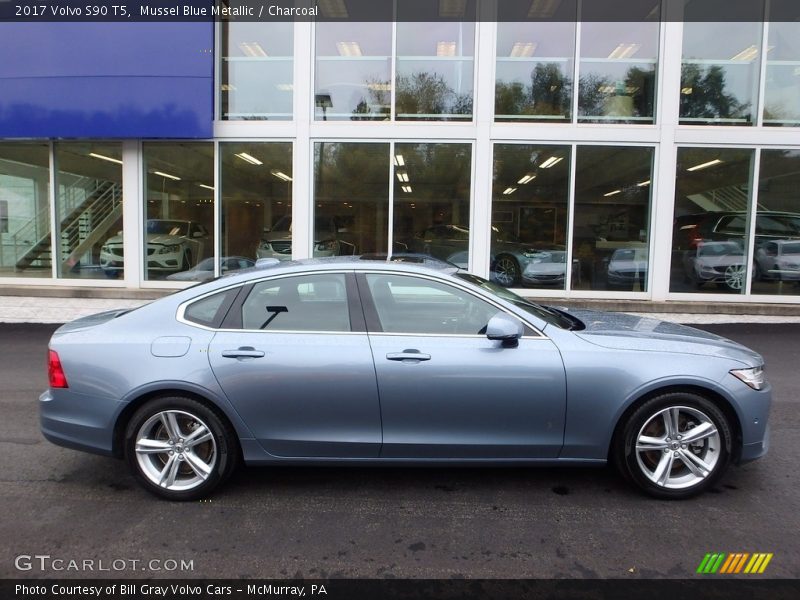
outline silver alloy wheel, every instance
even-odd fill
[[[669,489],[684,489],[692,487],[707,478],[714,470],[720,458],[721,438],[716,426],[706,414],[697,409],[685,406],[672,406],[657,412],[647,420],[638,433],[636,440],[636,457],[638,465],[644,475],[654,484]]]
[[[136,460],[142,473],[155,485],[171,491],[184,491],[193,489],[202,484],[215,469],[218,455],[215,439],[208,425],[195,415],[181,410],[165,410],[157,413],[150,417],[139,429],[136,436],[135,447]]]
[[[740,290],[743,288],[745,279],[745,272],[746,270],[744,265],[729,265],[725,272],[725,282],[729,288],[736,290]]]
[[[497,283],[505,287],[511,287],[516,281],[519,274],[519,269],[514,259],[510,257],[504,256],[498,259],[495,265],[495,269]]]

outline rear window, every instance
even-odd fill
[[[238,288],[217,293],[197,301],[189,305],[184,312],[184,318],[189,321],[208,327],[218,327],[238,290]]]

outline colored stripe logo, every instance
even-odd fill
[[[699,574],[737,574],[741,573],[748,574],[762,574],[773,557],[773,553],[707,553],[702,560],[696,571]]]

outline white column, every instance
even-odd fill
[[[497,29],[497,22],[486,21],[476,23],[474,108],[476,127],[475,136],[476,140],[472,150],[472,189],[470,271],[480,276],[488,278],[491,241],[490,229],[491,225],[493,171],[491,134],[494,115],[495,85],[495,52]]]
[[[123,161],[122,172],[123,218],[124,266],[124,282],[126,288],[139,288],[144,278],[144,274],[142,257],[143,253],[143,231],[144,191],[142,187],[143,176],[141,165],[140,144],[138,140],[123,140],[122,145],[122,157]]]
[[[662,37],[660,48],[661,59],[658,86],[658,106],[656,118],[660,133],[660,138],[656,153],[651,189],[652,206],[650,244],[650,276],[651,296],[654,301],[665,301],[669,292],[671,268],[672,230],[674,215],[675,183],[675,174],[677,155],[675,140],[675,133],[679,120],[683,23],[679,21],[666,21],[661,26]]]
[[[296,22],[294,28],[294,116],[296,128],[293,147],[292,218],[292,256],[296,259],[312,257],[313,221],[313,144],[309,138],[313,104],[313,28],[311,22]]]

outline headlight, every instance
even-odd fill
[[[766,383],[762,366],[743,369],[738,369],[732,370],[729,372],[754,390],[760,390],[765,387]]]
[[[327,241],[320,242],[316,244],[315,249],[316,251],[327,252],[333,252],[336,248],[336,244],[335,240],[325,240]]]
[[[270,242],[262,240],[260,244],[260,248],[268,251],[272,249],[271,246]]]
[[[178,252],[180,249],[180,245],[166,245],[161,248],[158,252],[158,254],[169,254]]]
[[[108,246],[107,245],[103,245],[101,248],[101,252],[106,253],[110,253],[110,250]]]

